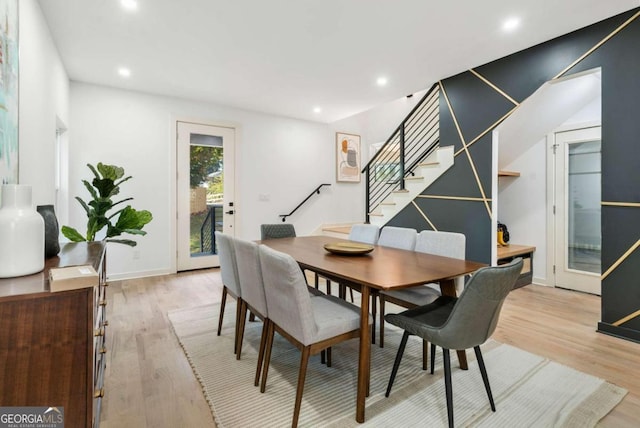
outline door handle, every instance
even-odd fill
[[[234,210],[228,210],[230,211],[226,211],[225,214],[229,214],[232,215],[234,214]]]

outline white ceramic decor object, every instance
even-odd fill
[[[8,184],[2,186],[0,212],[0,278],[4,278],[27,275],[39,272],[44,269],[44,222],[42,217],[34,208],[31,201],[32,195],[32,187],[27,185]]]

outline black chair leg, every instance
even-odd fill
[[[409,335],[409,333],[405,331],[401,340],[396,357],[394,363],[389,381],[385,395],[387,397],[389,397],[392,386],[404,352]]]
[[[431,348],[430,354],[431,354],[430,372],[433,376],[434,373],[435,359],[436,345],[432,343],[431,344],[430,348]]]
[[[496,410],[494,401],[492,395],[491,389],[489,383],[488,377],[480,348],[478,345],[474,349],[478,363],[481,373],[484,384],[489,400],[492,411],[495,412]]]
[[[452,392],[451,373],[450,354],[448,349],[443,349],[443,355],[445,378],[446,401],[447,403],[448,425],[450,428],[454,428],[453,419],[453,413]]]

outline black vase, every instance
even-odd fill
[[[44,219],[45,231],[45,258],[55,257],[60,252],[59,237],[59,227],[53,205],[43,205],[37,206],[37,210]]]

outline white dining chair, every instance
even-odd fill
[[[414,250],[417,237],[417,229],[391,226],[386,226],[381,229],[377,244],[383,246],[406,250]]]
[[[216,230],[215,236],[220,264],[221,275],[223,286],[218,325],[217,336],[221,335],[223,320],[227,297],[229,295],[236,300],[236,311],[234,341],[234,354],[237,354],[237,344],[239,320],[242,303],[242,296],[237,266],[235,250],[231,237]]]
[[[292,424],[296,428],[299,417],[308,361],[310,357],[326,349],[328,351],[327,366],[331,366],[330,347],[340,342],[360,336],[360,312],[359,308],[334,296],[318,296],[312,298],[307,290],[306,282],[298,264],[291,256],[261,245],[259,249],[261,267],[270,322],[267,337],[264,366],[262,376],[261,392],[265,391],[274,335],[276,331],[300,350],[301,356]],[[373,317],[369,316],[369,325]]]
[[[419,286],[403,289],[384,291],[380,292],[380,336],[379,343],[380,347],[384,347],[384,331],[385,303],[389,302],[409,309],[431,303],[441,295],[438,284],[426,284]],[[424,230],[418,234],[415,247],[415,251],[425,253],[460,259],[465,259],[465,251],[466,239],[464,234],[452,232]],[[460,278],[455,281],[464,281]]]
[[[355,224],[352,225],[348,239],[352,241],[375,245],[378,241],[379,232],[380,230],[377,225],[369,224]]]

